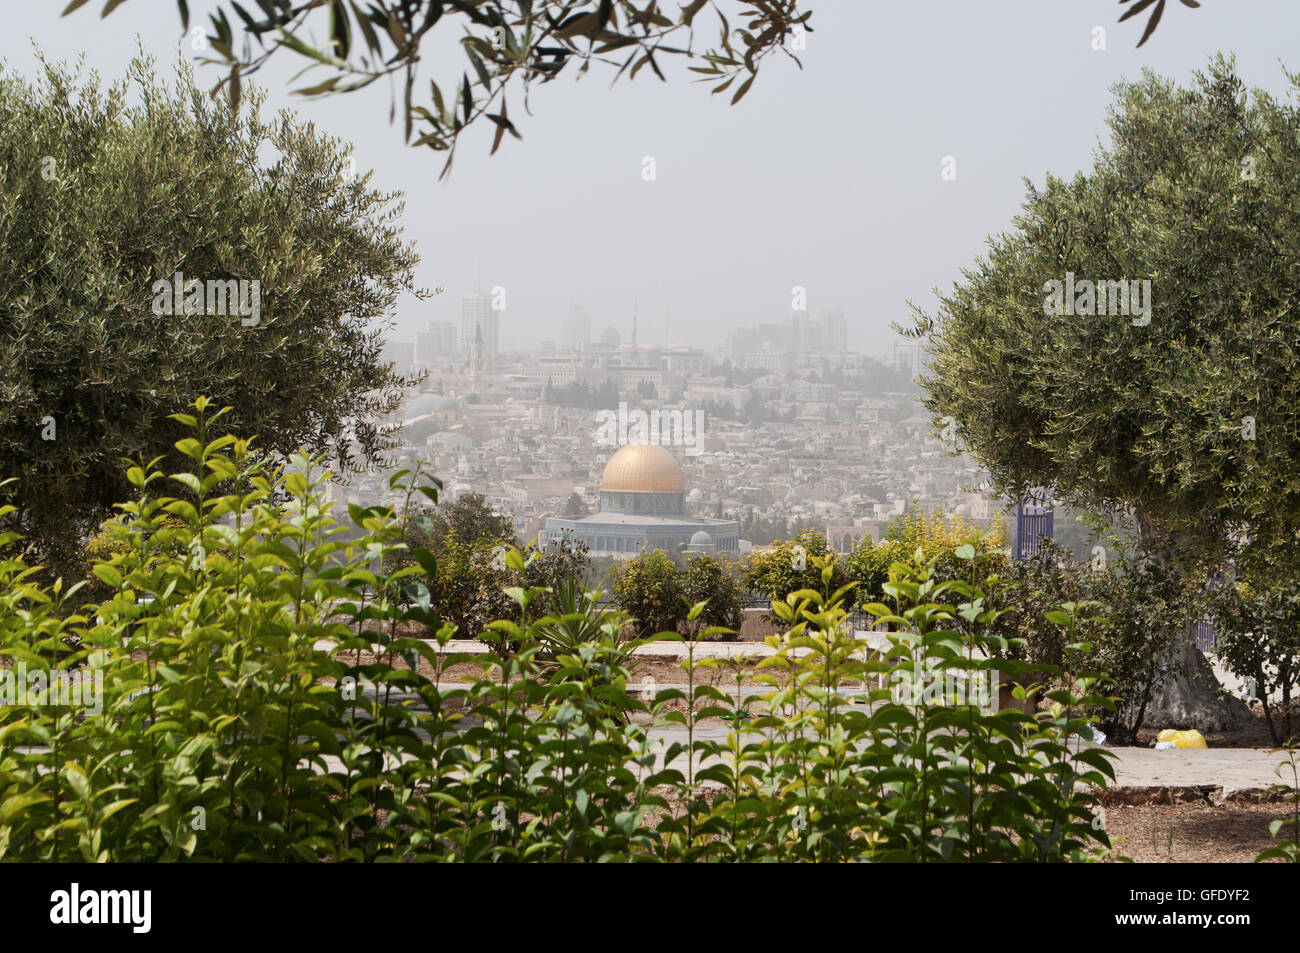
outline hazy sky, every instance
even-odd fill
[[[850,347],[878,354],[891,338],[888,321],[905,318],[907,299],[930,308],[933,287],[948,287],[983,249],[986,236],[1006,229],[1023,196],[1022,176],[1041,184],[1047,171],[1066,176],[1089,166],[1103,128],[1111,83],[1138,76],[1145,65],[1185,82],[1217,51],[1235,52],[1246,84],[1285,93],[1282,65],[1300,60],[1300,4],[1294,0],[1205,0],[1198,11],[1171,2],[1153,39],[1136,50],[1145,15],[1119,26],[1116,0],[807,0],[814,13],[801,71],[784,55],[770,58],[747,98],[733,108],[677,65],[663,84],[647,71],[614,87],[597,66],[581,81],[570,76],[533,91],[531,118],[512,100],[511,116],[523,134],[489,159],[490,126],[463,141],[450,179],[438,182],[442,155],[403,146],[400,124],[390,126],[387,85],[315,103],[290,96],[286,80],[304,64],[295,56],[259,74],[273,109],[290,104],[326,131],[356,142],[359,168],[374,168],[376,186],[406,192],[405,229],[421,253],[420,282],[447,292],[429,301],[402,304],[393,337],[409,340],[429,320],[458,320],[462,292],[499,285],[508,291],[501,329],[503,347],[531,347],[558,335],[574,304],[582,302],[593,315],[593,335],[613,324],[628,339],[634,298],[638,301],[640,340],[714,347],[730,328],[789,316],[791,286],[806,286],[810,313],[839,307],[848,319]],[[101,22],[99,0],[61,20],[65,0],[8,3],[0,50],[11,71],[34,73],[31,37],[57,58],[85,57],[107,76],[120,76],[139,39],[165,66],[176,56],[181,30],[174,0],[132,0]],[[642,157],[654,156],[658,179],[642,181]],[[940,178],[945,155],[956,158],[956,182]],[[195,23],[206,23],[207,2],[190,0]],[[1096,25],[1106,29],[1106,51],[1091,49]],[[210,68],[199,79],[210,84],[220,76]]]

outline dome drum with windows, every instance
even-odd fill
[[[604,467],[600,490],[600,512],[583,518],[548,518],[541,543],[581,540],[586,543],[592,555],[630,558],[641,552],[662,549],[669,552],[734,552],[738,549],[739,527],[736,521],[687,516],[685,512],[686,490],[682,467],[669,450],[657,443],[627,444],[614,453]]]

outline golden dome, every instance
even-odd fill
[[[684,477],[681,467],[671,453],[660,444],[626,444],[612,456],[604,468],[601,485],[601,492],[643,492],[677,494],[684,493]]]

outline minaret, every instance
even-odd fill
[[[484,347],[480,324],[476,323],[475,330],[475,338],[472,353],[472,377],[476,386],[479,382],[480,374],[485,370],[483,353]]]

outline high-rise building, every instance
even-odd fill
[[[795,315],[786,320],[785,331],[787,339],[784,350],[796,355],[821,352],[842,352],[847,350],[847,325],[841,311],[830,311],[817,318],[804,314]]]
[[[458,352],[457,340],[458,336],[456,326],[451,322],[431,322],[428,326],[428,330],[417,334],[415,357],[416,361],[422,363],[434,363],[441,359],[454,358]]]
[[[748,328],[736,329],[728,333],[724,350],[724,355],[735,361],[746,355],[762,352],[781,351],[792,357],[813,353],[835,352],[840,353],[847,351],[847,324],[841,311],[831,311],[818,318],[811,317],[805,313],[794,314],[780,323],[760,323]]]
[[[592,340],[590,316],[579,306],[574,306],[571,319],[565,322],[562,329],[562,346],[564,351],[585,351],[589,349]]]
[[[477,292],[464,294],[462,301],[462,314],[460,330],[460,351],[462,355],[472,354],[477,334],[481,331],[484,358],[490,362],[500,354],[499,321],[499,313],[491,308],[491,296]]]
[[[848,350],[847,341],[847,325],[845,317],[841,311],[835,310],[827,312],[823,317],[824,337],[823,345],[826,350],[842,352]]]
[[[919,342],[895,342],[890,344],[886,356],[885,363],[896,371],[903,371],[914,377],[918,375],[925,365],[925,356],[923,344]]]

